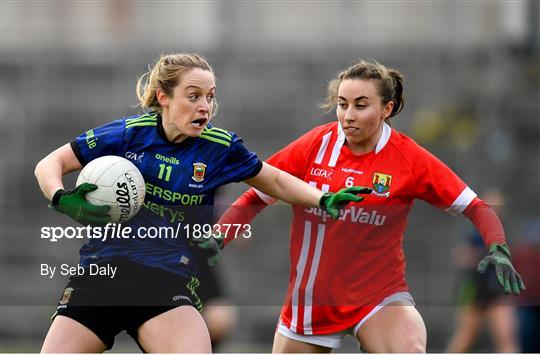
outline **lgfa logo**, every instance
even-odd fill
[[[392,180],[392,176],[387,174],[379,173],[375,172],[373,176],[373,190],[372,194],[382,197],[386,197],[388,198],[390,194],[390,187]]]
[[[310,175],[320,177],[322,177],[329,180],[331,179],[333,171],[332,170],[328,171],[322,168],[316,168],[312,167],[310,173]]]
[[[129,151],[125,153],[125,157],[136,162],[141,163],[145,153],[143,152],[139,153],[135,153]]]

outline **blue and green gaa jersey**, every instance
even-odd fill
[[[188,245],[187,230],[193,232],[193,227],[212,223],[214,195],[217,188],[225,184],[242,181],[257,175],[262,167],[262,163],[253,152],[248,151],[244,146],[240,137],[231,132],[209,125],[204,130],[200,137],[193,138],[189,137],[180,143],[172,143],[167,140],[159,114],[146,114],[121,119],[88,131],[77,137],[71,144],[78,159],[83,166],[92,160],[105,155],[114,155],[127,158],[136,165],[145,179],[146,193],[144,204],[138,214],[122,225],[131,227],[133,236],[131,239],[107,238],[104,242],[100,239],[93,239],[83,245],[80,251],[80,265],[86,268],[91,263],[103,263],[118,258],[124,258],[137,263],[166,270],[186,277],[196,273],[196,250]],[[139,238],[136,233],[140,229],[146,229],[150,227],[172,227],[180,232],[173,237]]]

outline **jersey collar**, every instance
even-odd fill
[[[375,150],[375,154],[378,154],[385,146],[388,142],[390,138],[391,134],[391,127],[385,122],[383,126],[383,131],[381,136],[376,146]]]
[[[375,149],[374,153],[377,154],[385,147],[389,140],[391,135],[392,130],[389,124],[385,122],[383,125],[383,130]],[[345,142],[345,135],[342,126],[338,121],[338,137],[333,151],[332,156],[330,163],[334,162],[334,167],[336,162],[339,154],[339,151]],[[334,155],[336,156],[334,160]]]

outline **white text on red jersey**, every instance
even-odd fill
[[[377,226],[381,226],[385,223],[387,216],[378,214],[376,210],[368,211],[364,211],[364,208],[358,208],[355,206],[350,207],[352,208],[347,208],[340,211],[340,217],[337,219],[340,221],[344,221],[348,222],[368,224]],[[305,212],[313,215],[321,217],[324,223],[332,218],[326,212],[319,208],[310,207],[305,209]]]

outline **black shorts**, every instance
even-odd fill
[[[206,258],[202,258],[204,259],[199,263],[198,268],[198,278],[200,282],[199,288],[197,290],[197,294],[203,303],[206,304],[209,300],[225,297],[225,289],[218,270],[218,267],[214,266],[209,266],[206,261]]]
[[[69,317],[84,325],[96,334],[106,345],[108,350],[112,348],[115,336],[124,330],[138,342],[137,330],[140,325],[152,318],[179,306],[188,305],[201,310],[202,304],[195,291],[199,283],[197,278],[187,279],[169,272],[124,261],[107,263],[112,267],[118,267],[115,278],[85,275],[71,276],[67,285],[62,294],[56,311],[52,318],[58,315]]]

